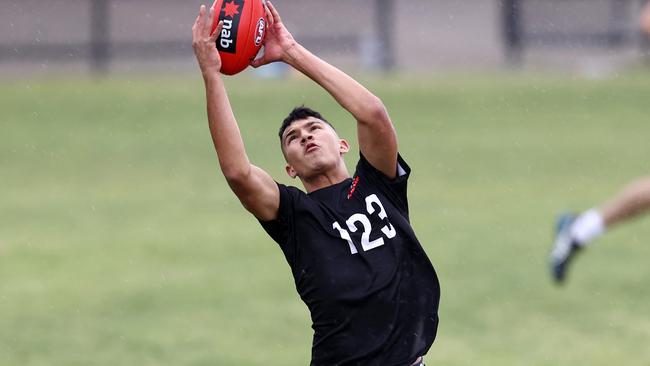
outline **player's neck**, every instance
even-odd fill
[[[342,167],[328,172],[315,175],[311,177],[305,178],[300,178],[307,193],[310,193],[319,189],[325,188],[335,184],[341,183],[343,181],[351,177],[350,176],[346,168]]]

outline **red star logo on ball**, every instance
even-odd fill
[[[235,14],[239,14],[238,7],[239,9],[239,5],[238,5],[233,2],[226,2],[225,5],[224,10],[226,18],[227,17],[233,18]]]

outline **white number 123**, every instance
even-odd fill
[[[349,230],[354,233],[359,229],[354,225],[358,222],[362,224],[363,230],[361,237],[361,245],[363,250],[367,251],[378,247],[384,245],[384,239],[380,237],[374,240],[370,241],[370,235],[372,228],[371,222],[365,214],[356,213],[346,220],[346,224]],[[384,208],[379,199],[375,194],[373,194],[365,198],[366,204],[366,209],[369,215],[371,215],[376,211],[375,204],[379,209],[378,216],[382,219],[387,219],[387,215]],[[342,228],[338,222],[333,222],[333,228],[337,230],[342,238],[348,242],[351,254],[357,254],[358,252],[350,236],[349,232]],[[382,233],[389,239],[395,237],[396,231],[390,223],[389,223],[381,228]]]

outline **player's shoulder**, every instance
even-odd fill
[[[285,185],[281,183],[278,183],[279,189],[284,190],[288,193],[295,196],[307,196],[307,194],[301,189],[297,187],[290,185]]]
[[[307,199],[309,198],[308,194],[301,189],[297,187],[290,185],[286,185],[281,183],[277,183],[280,194],[280,200],[286,204],[293,206],[299,205]]]
[[[356,168],[355,175],[368,175],[385,182],[392,183],[403,181],[409,177],[411,171],[410,167],[398,152],[395,168],[396,172],[394,177],[389,177],[370,163],[361,152]]]

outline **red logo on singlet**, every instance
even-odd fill
[[[359,181],[359,176],[355,177],[351,185],[349,192],[347,196],[347,199],[350,199],[352,195],[356,189],[357,185]]]

